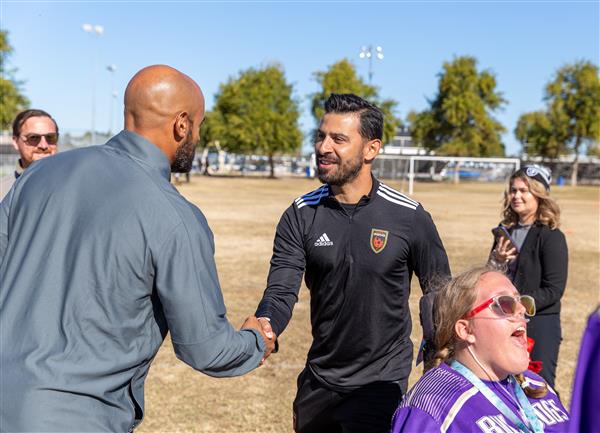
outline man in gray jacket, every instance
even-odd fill
[[[215,266],[213,236],[201,211],[183,198],[169,182],[171,172],[189,171],[204,114],[204,100],[201,90],[191,78],[168,66],[156,65],[142,69],[132,78],[125,92],[125,129],[104,145],[66,152],[31,165],[0,206],[0,431],[130,431],[141,422],[144,406],[144,383],[150,364],[169,330],[177,357],[201,372],[218,377],[242,375],[257,367],[274,342],[265,340],[255,317],[248,318],[239,332],[228,321]]]

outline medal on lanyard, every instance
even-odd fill
[[[520,405],[524,412],[530,426],[526,426],[522,420],[487,386],[470,370],[458,361],[454,360],[450,366],[464,377],[478,389],[498,410],[521,430],[528,433],[544,433],[543,427],[533,410],[531,404],[518,384],[516,380],[510,380],[514,385],[515,392]]]

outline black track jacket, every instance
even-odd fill
[[[297,199],[284,213],[277,228],[266,290],[256,312],[256,317],[269,317],[274,332],[280,336],[291,318],[293,306],[297,299],[303,273],[311,296],[311,318],[313,342],[308,354],[308,366],[321,382],[333,389],[351,389],[378,381],[395,381],[409,377],[412,359],[411,324],[409,305],[410,280],[414,271],[418,277],[423,291],[428,293],[432,281],[450,276],[447,256],[432,219],[419,203],[383,184],[373,177],[373,186],[369,196],[364,196],[350,213],[332,195],[327,184]]]

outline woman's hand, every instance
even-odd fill
[[[517,258],[518,253],[516,248],[509,239],[503,237],[499,237],[495,248],[492,252],[492,257],[497,263],[502,264],[506,264]]]

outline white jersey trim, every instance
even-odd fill
[[[473,387],[462,394],[455,402],[450,409],[443,422],[440,428],[440,433],[445,433],[450,426],[461,409],[468,399],[479,392],[477,388]]]
[[[413,210],[416,210],[417,206],[405,201],[400,200],[389,195],[382,189],[378,189],[377,194],[386,200],[395,204],[409,208]]]
[[[404,201],[411,204],[418,207],[419,203],[418,202],[410,198],[404,194],[390,187],[383,183],[380,183],[380,188],[383,192],[384,191],[394,198]]]

